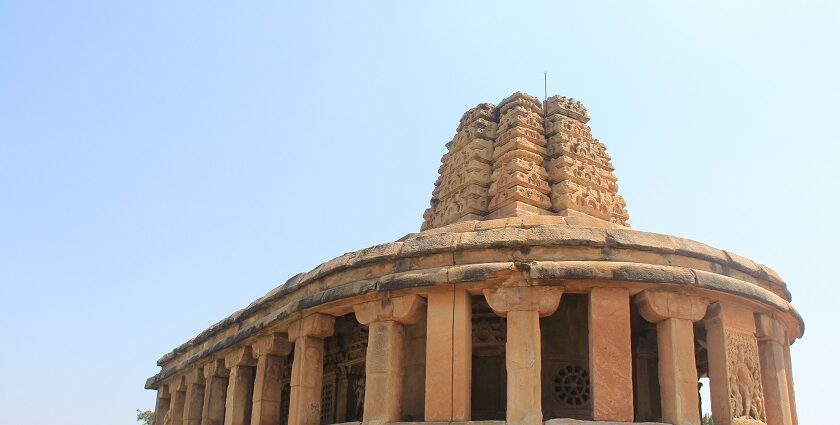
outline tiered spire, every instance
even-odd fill
[[[526,94],[518,92],[503,101],[499,106],[500,119],[493,151],[493,168],[492,181],[489,192],[492,197],[489,208],[492,217],[506,217],[527,214],[547,214],[551,205],[548,175],[543,165],[547,151],[541,107],[539,100]]]
[[[447,144],[448,151],[443,157],[430,207],[424,214],[423,230],[462,221],[536,215],[587,216],[624,226],[628,217],[623,199],[617,192],[616,178],[604,145],[591,136],[586,109],[580,102],[561,96],[550,97],[543,105],[533,96],[518,91],[497,106],[487,103],[480,104],[465,113],[452,141]]]
[[[614,169],[606,152],[606,146],[592,137],[590,127],[586,124],[590,119],[585,107],[579,101],[561,96],[553,96],[546,100],[546,120],[545,133],[549,141],[549,154],[550,160],[547,164],[552,184],[551,198],[553,210],[561,215],[571,215],[569,211],[577,211],[607,221],[619,224],[625,224],[629,217],[625,208],[625,202],[617,191],[616,178],[613,173]]]

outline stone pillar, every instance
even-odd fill
[[[320,425],[321,397],[323,378],[324,346],[324,338],[333,334],[335,318],[326,314],[315,313],[290,324],[288,331],[289,341],[295,343],[290,385],[291,389],[288,425]]]
[[[347,422],[347,408],[348,410],[347,402],[349,386],[349,382],[347,374],[347,370],[341,370],[337,377],[335,403],[336,403],[335,414],[335,423],[342,423]]]
[[[798,425],[798,418],[796,408],[795,396],[792,371],[791,360],[790,347],[789,343],[785,343],[783,347],[785,358],[786,375],[788,380],[788,386],[789,400],[791,411],[792,421],[793,425]]]
[[[239,347],[225,356],[225,365],[229,372],[228,386],[226,396],[224,425],[250,425],[252,394],[254,379],[254,367],[256,363],[250,347]]]
[[[748,422],[751,420],[766,423],[765,407],[761,378],[757,341],[755,335],[755,321],[751,310],[722,302],[710,305],[705,321],[707,337],[712,413],[715,425],[730,425]]]
[[[202,414],[205,388],[205,383],[204,372],[200,369],[195,369],[186,376],[186,400],[183,415],[183,425],[201,425]]]
[[[163,425],[182,425],[183,416],[186,397],[186,389],[185,380],[183,376],[175,378],[169,385],[170,393],[170,405],[168,413],[164,418]]]
[[[259,338],[251,348],[257,361],[251,418],[251,425],[276,425],[280,423],[280,406],[282,391],[281,376],[285,358],[291,351],[291,345],[285,335],[275,333]]]
[[[542,425],[541,386],[541,343],[539,318],[551,315],[558,308],[563,289],[558,287],[514,286],[497,288],[484,290],[485,298],[495,313],[507,319],[506,363],[507,373],[507,400],[506,419],[508,425]]]
[[[466,290],[451,288],[429,292],[427,300],[427,325],[425,403],[425,421],[469,421],[471,413],[472,334],[472,325],[471,296]]]
[[[630,309],[629,291],[625,288],[592,288],[589,298],[589,346],[591,389],[594,421],[619,421],[630,422],[634,421],[633,399]]]
[[[655,338],[656,330],[655,328],[644,331],[644,335],[637,337],[634,342],[635,349],[633,353],[635,384],[635,415],[637,421],[646,421],[657,420],[662,417],[659,399],[655,399],[654,394],[658,394],[658,377],[656,382],[653,381],[652,376],[659,376],[651,370],[653,362],[657,360],[657,348],[655,345]]]
[[[756,319],[759,341],[759,353],[762,383],[766,405],[767,425],[793,425],[793,419],[787,374],[786,359],[784,349],[787,345],[787,339],[785,329],[779,321],[765,314],[757,314]]]
[[[224,366],[224,359],[216,359],[206,364],[203,369],[205,380],[204,400],[202,410],[202,414],[201,425],[224,425],[226,397],[228,382],[228,371]]]
[[[657,325],[658,363],[662,418],[664,422],[676,425],[701,425],[701,420],[698,408],[699,402],[697,368],[695,356],[693,322],[701,320],[706,312],[708,302],[698,297],[663,291],[644,291],[635,297],[635,301],[643,318]]]
[[[399,421],[403,386],[404,361],[403,354],[405,332],[404,325],[416,323],[420,319],[424,303],[422,299],[415,295],[410,295],[371,301],[353,306],[358,322],[369,327],[365,369],[364,423],[380,424]]]
[[[171,401],[170,400],[170,396],[169,385],[163,384],[158,388],[157,393],[154,415],[153,416],[152,425],[163,425],[169,409]]]

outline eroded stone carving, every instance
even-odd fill
[[[485,102],[467,111],[462,117],[454,137],[447,145],[448,151],[443,157],[430,206],[425,212],[422,230],[438,227],[460,221],[489,219],[537,214],[566,216],[583,214],[614,224],[625,225],[628,217],[623,198],[619,195],[615,176],[605,146],[591,136],[586,108],[576,100],[560,96],[553,96],[542,103],[535,97],[517,91],[497,106]]]
[[[727,367],[730,384],[730,392],[729,396],[731,412],[736,424],[747,424],[757,422],[766,423],[766,419],[761,381],[757,342],[753,336],[737,331],[726,331],[728,363]]]

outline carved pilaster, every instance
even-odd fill
[[[765,404],[760,367],[759,353],[753,313],[747,309],[718,302],[710,306],[706,321],[713,417],[716,425],[749,425],[766,422]]]

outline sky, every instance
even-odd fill
[[[295,275],[342,253],[393,240],[419,229],[445,148],[463,112],[481,101],[497,103],[517,90],[543,97],[543,72],[548,73],[548,92],[579,98],[589,109],[593,134],[608,146],[633,228],[690,237],[773,266],[786,280],[806,323],[805,337],[791,347],[800,423],[830,423],[837,418],[833,387],[840,379],[837,363],[837,241],[840,69],[840,4],[831,1],[587,2],[362,2],[78,1],[0,0],[0,394],[2,424],[134,424],[135,410],[154,408],[154,392],[142,389],[161,355]]]

